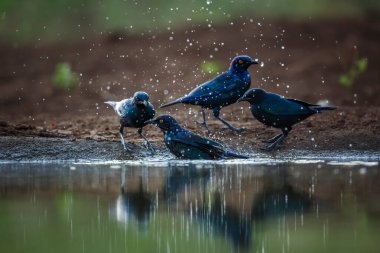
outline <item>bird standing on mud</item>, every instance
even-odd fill
[[[262,89],[251,89],[244,94],[238,101],[248,101],[250,104],[250,109],[254,117],[265,125],[281,129],[283,133],[263,142],[269,144],[263,149],[268,151],[273,149],[281,142],[282,142],[291,130],[293,125],[302,121],[312,115],[320,112],[324,110],[333,110],[337,107],[314,105],[294,99],[286,98],[276,94],[267,92]]]
[[[258,62],[253,60],[248,56],[237,56],[232,61],[229,70],[225,72],[213,79],[197,87],[187,95],[176,100],[163,105],[160,108],[169,106],[180,103],[187,104],[198,105],[202,107],[202,113],[203,121],[200,125],[209,132],[206,122],[204,108],[213,109],[213,115],[224,124],[232,131],[241,132],[243,128],[236,128],[219,116],[221,108],[234,103],[249,89],[251,82],[250,74],[247,69],[253,64],[257,64]]]
[[[113,107],[116,112],[120,117],[120,124],[119,133],[121,138],[121,142],[125,150],[130,150],[127,145],[125,140],[123,136],[124,132],[124,127],[138,128],[138,133],[144,140],[144,144],[152,153],[154,150],[146,137],[142,133],[142,128],[146,125],[146,121],[153,118],[155,115],[155,111],[153,105],[149,101],[149,95],[145,92],[139,91],[134,94],[132,98],[125,99],[118,102],[110,101],[104,102]]]
[[[227,151],[225,151],[222,145],[212,140],[195,134],[188,130],[182,128],[174,118],[168,115],[160,115],[159,117],[150,120],[144,123],[150,124],[154,124],[160,128],[164,133],[164,141],[167,147],[173,154],[179,158],[190,159],[215,159],[238,158],[248,158],[245,156],[240,155]]]

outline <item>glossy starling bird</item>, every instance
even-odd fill
[[[179,158],[190,159],[215,159],[238,158],[248,158],[225,150],[222,145],[212,140],[193,133],[190,131],[182,128],[177,122],[174,118],[168,115],[161,115],[154,119],[148,121],[144,123],[154,124],[160,128],[164,133],[164,141],[167,147],[173,154]]]
[[[302,121],[312,115],[320,112],[324,110],[333,110],[337,107],[315,105],[300,101],[295,99],[291,99],[272,93],[267,92],[262,89],[249,89],[238,101],[248,101],[250,104],[250,109],[254,117],[265,125],[281,129],[283,133],[263,142],[268,144],[263,150],[272,150],[281,142],[282,142],[291,130],[293,125]]]
[[[153,105],[149,101],[149,95],[145,92],[139,91],[134,94],[133,98],[129,98],[118,102],[110,101],[104,102],[113,107],[116,112],[120,117],[120,124],[119,133],[121,138],[121,142],[125,150],[130,150],[123,136],[124,132],[124,127],[138,128],[138,133],[144,140],[144,144],[151,152],[155,152],[154,151],[151,145],[146,137],[142,133],[142,128],[146,125],[145,121],[152,119],[155,115],[155,111]]]
[[[204,109],[212,109],[214,116],[228,127],[232,131],[240,132],[244,129],[234,127],[224,119],[219,116],[221,108],[234,103],[249,89],[251,82],[250,74],[247,69],[253,64],[259,63],[255,61],[248,56],[237,56],[232,61],[229,70],[225,72],[213,79],[197,87],[187,95],[176,100],[163,105],[160,108],[169,106],[180,103],[187,104],[198,105],[202,107],[202,112],[203,122],[199,124],[209,132],[206,122]]]

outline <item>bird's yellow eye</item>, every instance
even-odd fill
[[[165,122],[163,121],[165,120],[161,119],[159,120],[160,124],[163,124]]]
[[[239,60],[238,62],[239,64],[243,64],[245,62],[243,60]]]

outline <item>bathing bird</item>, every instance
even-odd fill
[[[142,134],[142,128],[146,125],[146,121],[153,118],[155,115],[155,111],[153,105],[149,101],[149,95],[146,92],[140,91],[137,91],[132,98],[125,99],[118,102],[112,101],[104,102],[112,107],[120,117],[120,125],[119,132],[121,140],[122,145],[124,149],[130,151],[130,149],[127,144],[123,136],[125,127],[138,128],[138,133],[144,140],[144,144],[152,153],[154,150],[147,138]]]
[[[247,69],[253,64],[259,63],[248,56],[236,56],[232,61],[229,70],[225,72],[213,79],[198,86],[187,95],[176,100],[160,106],[162,108],[181,103],[186,104],[198,105],[202,108],[201,113],[202,111],[203,122],[199,124],[210,133],[206,123],[205,110],[203,109],[210,109],[213,111],[213,115],[231,130],[239,133],[244,130],[241,128],[236,128],[219,116],[220,114],[220,110],[224,107],[234,103],[249,89],[251,82],[251,78]]]
[[[226,151],[224,147],[220,144],[210,139],[203,137],[181,127],[176,120],[172,117],[168,115],[161,115],[156,118],[149,120],[144,123],[149,124],[153,124],[159,127],[164,133],[164,141],[167,147],[175,156],[179,158],[190,159],[216,159],[239,158],[248,158],[245,156]]]
[[[263,150],[269,151],[273,149],[281,142],[282,142],[292,129],[293,125],[302,121],[312,115],[320,112],[324,110],[333,110],[337,107],[329,106],[323,106],[311,104],[294,99],[284,97],[274,93],[269,93],[262,89],[255,88],[248,91],[238,100],[240,101],[248,101],[250,104],[250,109],[254,117],[259,121],[265,125],[281,129],[283,133],[263,142],[268,144]]]

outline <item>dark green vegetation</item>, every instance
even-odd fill
[[[203,73],[212,76],[210,75],[215,75],[221,72],[222,70],[221,65],[222,65],[221,63],[217,61],[206,60],[200,64],[200,68]]]
[[[359,17],[378,12],[380,8],[380,2],[372,0],[336,0],[332,1],[326,0],[250,0],[220,1],[206,0],[202,1],[174,0],[151,0],[142,2],[130,0],[95,1],[87,0],[60,0],[56,1],[36,0],[32,1],[26,0],[15,1],[11,0],[0,0],[0,35],[10,41],[18,43],[44,41],[55,41],[70,38],[76,40],[88,39],[88,36],[105,34],[111,31],[121,31],[131,33],[155,33],[159,31],[170,31],[178,27],[189,26],[196,24],[204,23],[213,25],[232,22],[244,16],[265,17],[285,17],[293,19]]]
[[[350,68],[346,73],[342,74],[339,78],[339,83],[344,86],[349,88],[353,88],[354,85],[356,80],[360,75],[365,73],[368,67],[368,59],[366,58],[362,58],[360,59],[354,59]]]
[[[65,63],[58,63],[53,74],[52,81],[53,85],[58,88],[61,89],[69,91],[73,91],[78,88],[79,81],[79,77],[77,73],[73,72],[69,63],[63,62]]]

